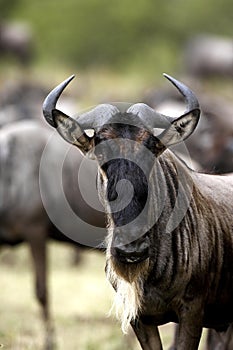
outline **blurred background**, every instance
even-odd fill
[[[0,0],[0,194],[3,187],[7,203],[9,182],[3,178],[15,179],[15,167],[5,167],[1,137],[7,133],[9,138],[15,138],[15,130],[26,120],[38,124],[38,130],[50,130],[42,120],[41,105],[49,90],[74,72],[77,77],[62,99],[68,111],[74,113],[99,103],[113,101],[144,102],[164,113],[178,115],[184,111],[184,104],[177,93],[161,75],[165,72],[184,82],[194,90],[202,108],[202,118],[197,130],[186,144],[196,169],[211,173],[228,173],[233,171],[233,4],[231,0],[197,0],[193,1],[175,0],[166,1],[158,0],[129,0],[112,2],[105,0],[40,0]],[[113,292],[104,277],[104,256],[94,251],[87,252],[63,243],[49,242],[50,233],[46,233],[46,246],[48,250],[49,290],[52,317],[54,321],[57,348],[98,350],[138,349],[133,336],[126,337],[121,334],[120,325],[112,318],[108,319],[106,315],[110,308]],[[3,196],[0,200],[0,238],[1,247],[0,262],[1,290],[0,316],[0,342],[6,349],[44,349],[44,323],[33,293],[34,269],[29,252],[30,240],[24,235],[14,238],[15,222],[11,219],[6,226],[2,218],[10,213],[12,206],[4,207]],[[23,169],[28,168],[26,153],[21,157],[21,148],[17,146],[17,158],[26,160],[20,169],[21,187],[26,188],[28,181]],[[169,325],[161,329],[166,350],[172,341],[173,327]],[[15,159],[14,146],[7,160]],[[52,349],[51,345],[47,340],[47,349]],[[22,241],[23,245],[10,246]],[[16,200],[12,196],[10,204]]]

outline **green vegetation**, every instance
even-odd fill
[[[92,67],[108,67],[119,71],[140,70],[145,74],[155,74],[170,70],[179,69],[179,61],[177,56],[187,39],[192,35],[205,32],[217,34],[232,35],[233,6],[231,0],[192,0],[188,1],[182,0],[171,0],[167,1],[159,0],[127,0],[123,1],[117,0],[113,1],[103,0],[40,0],[14,0],[10,6],[9,1],[1,0],[0,5],[0,12],[5,13],[7,18],[28,21],[31,25],[35,36],[38,61],[53,65],[57,63],[85,69]]]

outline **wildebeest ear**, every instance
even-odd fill
[[[81,128],[77,121],[60,111],[56,109],[55,108],[52,112],[53,119],[56,129],[58,132],[62,137],[64,139],[68,142],[78,147],[84,154],[90,150],[92,146],[91,147],[91,142],[92,138],[85,134],[85,133]]]
[[[158,137],[162,144],[163,144],[167,147],[181,142],[188,138],[193,132],[195,129],[198,123],[200,115],[200,111],[199,109],[195,109],[183,115],[172,121],[170,126],[159,135]]]

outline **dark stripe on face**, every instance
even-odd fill
[[[103,169],[108,179],[107,190],[107,199],[109,203],[110,207],[114,212],[111,215],[115,225],[120,226],[125,225],[129,223],[139,216],[143,209],[146,203],[148,195],[148,185],[146,176],[143,171],[138,165],[133,162],[129,160],[123,159],[115,159],[108,162],[103,165]],[[124,207],[124,203],[122,203],[121,198],[118,197],[119,195],[117,191],[117,185],[119,186],[121,180],[125,180],[129,181],[133,189],[133,195],[132,199],[130,203]],[[117,206],[113,206],[115,201],[119,201],[118,211]],[[124,193],[124,187],[121,192],[127,197],[127,193]]]

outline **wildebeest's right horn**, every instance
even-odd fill
[[[44,101],[43,106],[43,114],[46,120],[51,126],[55,127],[54,120],[53,122],[52,110],[56,108],[56,104],[61,94],[66,87],[71,81],[76,76],[74,75],[71,76],[56,87],[50,92]]]
[[[187,107],[186,113],[187,112],[189,112],[195,109],[199,109],[199,103],[195,95],[191,89],[190,89],[185,85],[179,81],[172,77],[167,74],[164,73],[163,75],[178,89],[183,96],[184,96]]]

